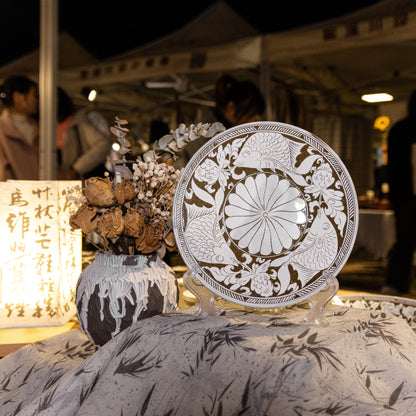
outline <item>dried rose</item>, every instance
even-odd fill
[[[108,207],[114,204],[116,200],[113,192],[112,185],[109,178],[105,178],[93,177],[85,181],[85,185],[84,194],[89,204],[94,205],[100,207]]]
[[[133,209],[129,209],[124,216],[124,233],[128,236],[133,237],[137,237],[144,233],[145,223],[143,218],[138,211]]]
[[[124,227],[124,221],[121,208],[117,207],[113,209],[109,209],[105,210],[100,219],[98,223],[99,232],[103,237],[110,238],[114,238],[118,236],[123,233]]]
[[[96,218],[97,207],[91,206],[87,204],[82,204],[75,213],[71,215],[69,222],[70,226],[75,229],[80,229],[85,234],[89,233],[96,230],[97,226],[97,216]]]
[[[162,244],[163,232],[166,224],[162,221],[156,221],[149,224],[145,227],[143,234],[136,238],[136,247],[138,251],[144,254],[147,254],[157,250]]]
[[[125,179],[121,182],[116,184],[114,191],[114,193],[118,203],[122,205],[123,204],[128,201],[130,201],[134,199],[136,194],[135,193],[134,184],[129,180]]]

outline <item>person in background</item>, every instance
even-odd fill
[[[0,98],[2,103],[5,107],[0,116],[0,180],[3,181],[8,179],[23,180],[37,180],[39,177],[39,127],[37,119],[39,106],[38,89],[36,82],[24,76],[13,76],[6,79],[4,83],[0,88]]]
[[[381,288],[382,294],[391,295],[401,295],[409,292],[411,287],[413,266],[413,254],[416,247],[416,91],[413,91],[408,102],[408,116],[394,124],[390,130],[388,137],[388,165],[387,172],[389,187],[389,197],[395,216],[396,242],[389,253],[386,274],[386,285]]]
[[[59,171],[69,180],[84,179],[96,176],[103,177],[107,171],[105,165],[107,156],[111,151],[111,139],[109,125],[106,119],[98,112],[88,107],[75,111],[69,96],[62,88],[58,88],[58,121],[64,122],[70,117],[63,134],[63,143],[61,149],[61,163]]]
[[[229,75],[223,75],[217,80],[215,90],[215,107],[213,110],[214,120],[222,123],[227,129],[244,123],[260,121],[265,110],[265,102],[264,98],[256,84],[249,80],[237,80]],[[205,139],[198,139],[186,145],[180,156],[180,161],[179,165],[185,165],[195,153],[206,141]]]
[[[261,93],[256,84],[251,81],[247,80],[238,81],[229,75],[224,75],[216,81],[215,96],[216,105],[213,111],[217,121],[221,122],[227,129],[240,124],[261,120],[262,115],[265,110],[265,101]]]
[[[71,99],[65,91],[60,87],[58,87],[58,103],[57,114],[58,118],[56,134],[57,136],[56,144],[57,160],[57,180],[63,180],[67,179],[67,173],[63,166],[62,158],[62,154],[64,143],[66,130],[72,119],[75,112],[73,103]]]

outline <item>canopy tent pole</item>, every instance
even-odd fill
[[[56,142],[57,106],[57,61],[58,27],[58,0],[40,0],[40,50],[39,73],[39,93],[40,137],[39,160],[39,180],[52,180],[56,179]]]

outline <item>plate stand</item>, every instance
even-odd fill
[[[325,313],[325,309],[326,305],[330,302],[339,290],[339,283],[336,277],[331,277],[333,278],[328,279],[327,284],[317,293],[313,295],[307,299],[310,307],[309,313],[305,317],[305,322],[313,323],[322,326],[327,326],[328,322]]]
[[[208,316],[216,316],[221,313],[221,309],[217,309],[215,305],[216,295],[203,285],[192,271],[188,270],[183,277],[184,286],[197,298],[197,308],[193,316],[200,318],[204,318]],[[309,313],[305,316],[304,320],[306,323],[310,323],[322,326],[327,326],[328,322],[326,317],[325,310],[326,306],[333,298],[339,290],[339,283],[336,277],[327,280],[327,284],[317,293],[307,299],[310,307]]]
[[[215,301],[217,296],[207,288],[199,281],[194,273],[190,270],[188,270],[183,277],[184,286],[197,298],[197,307],[196,311],[193,315],[199,318],[204,318],[211,315],[217,316],[222,312],[215,307]]]

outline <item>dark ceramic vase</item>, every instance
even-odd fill
[[[76,291],[76,298],[77,314],[80,327],[90,340],[97,346],[101,346],[136,321],[159,314],[175,310],[177,306],[178,296],[176,276],[174,272],[156,253],[149,255],[116,255],[97,252],[94,261],[83,270],[78,281]]]

